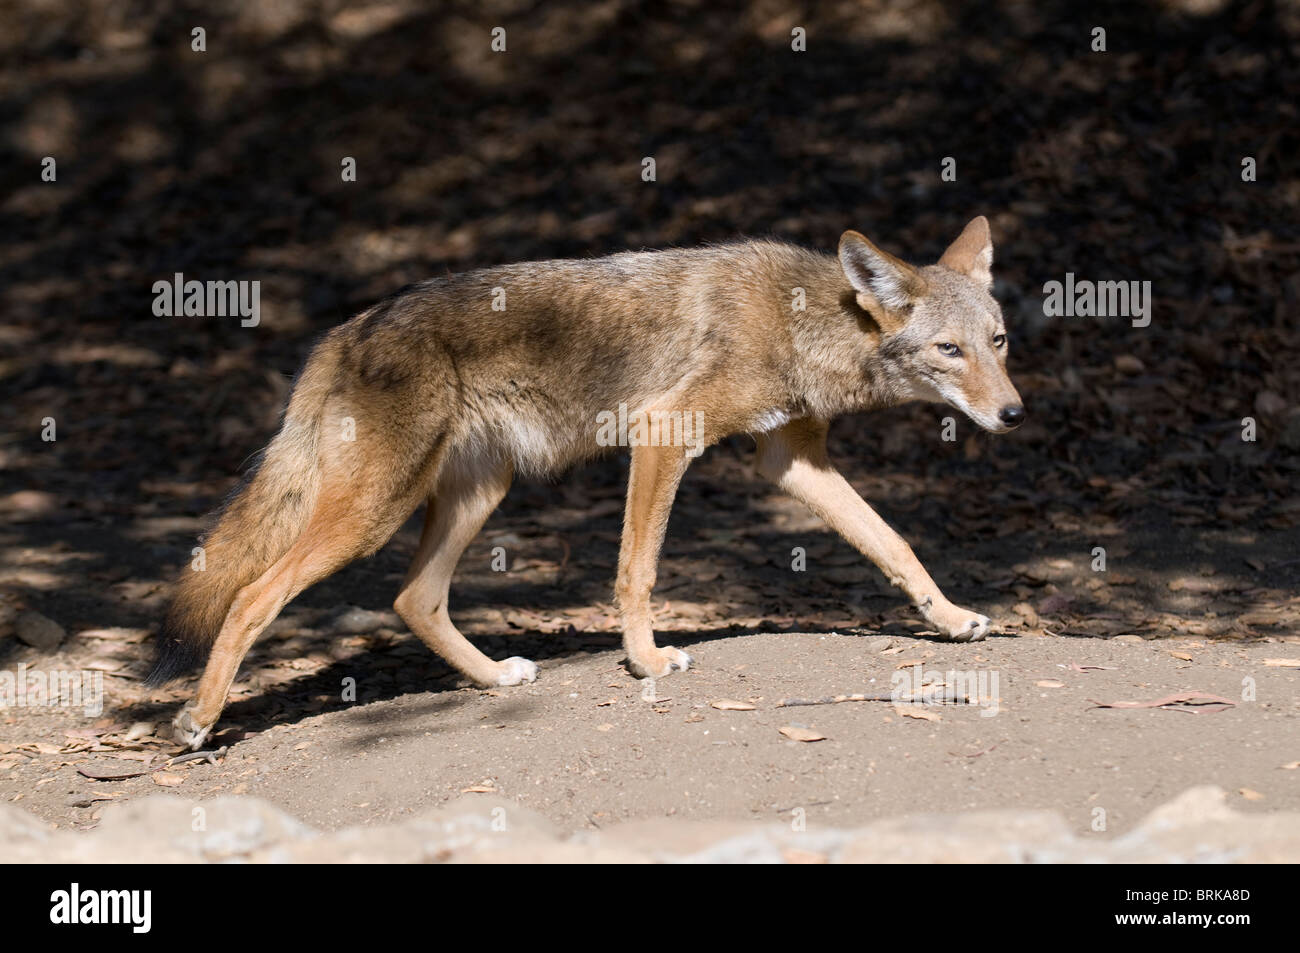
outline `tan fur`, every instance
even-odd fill
[[[757,435],[759,471],[805,503],[882,568],[947,638],[981,638],[988,619],[948,603],[909,548],[833,469],[825,454],[826,423],[831,417],[917,399],[948,400],[990,430],[1011,429],[999,415],[1020,402],[1006,375],[1002,317],[988,291],[992,252],[983,218],[971,223],[937,265],[917,268],[882,251],[857,232],[844,233],[837,258],[769,241],[506,266],[420,283],[367,310],[327,335],[311,355],[263,467],[221,518],[209,542],[208,578],[183,581],[163,635],[159,672],[173,675],[177,657],[212,650],[196,698],[176,719],[180,737],[198,746],[216,721],[243,655],[289,599],[350,561],[378,549],[422,501],[428,504],[421,544],[395,606],[413,632],[478,685],[506,685],[534,679],[537,668],[523,658],[492,662],[456,631],[447,609],[448,588],[457,559],[509,488],[513,473],[549,474],[601,452],[599,418],[617,411],[666,413],[662,445],[634,447],[616,589],[630,670],[638,676],[661,676],[690,666],[689,655],[655,645],[649,605],[659,551],[677,486],[695,451],[733,433]],[[795,309],[798,289],[806,296],[806,309]],[[699,420],[703,432],[695,434],[683,423]]]

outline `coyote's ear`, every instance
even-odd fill
[[[913,267],[876,247],[860,233],[849,229],[841,236],[838,252],[843,271],[858,295],[858,304],[875,315],[876,309],[869,306],[874,303],[889,312],[903,313],[924,290],[924,281]]]
[[[987,290],[992,286],[991,270],[993,251],[988,220],[983,216],[978,216],[969,222],[961,234],[948,248],[939,260],[939,264],[970,277]]]

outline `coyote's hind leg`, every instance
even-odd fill
[[[445,468],[428,505],[420,544],[394,606],[409,628],[433,651],[476,684],[483,687],[515,685],[536,680],[538,667],[526,658],[512,657],[498,663],[487,657],[464,637],[451,621],[448,610],[448,597],[451,578],[461,555],[506,494],[513,478],[510,463],[482,461],[472,467],[451,461]]]

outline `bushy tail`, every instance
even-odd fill
[[[313,511],[320,484],[318,456],[319,430],[329,379],[323,359],[312,358],[294,389],[281,429],[266,450],[262,461],[226,503],[216,525],[204,541],[201,562],[196,559],[183,573],[157,639],[155,663],[144,684],[157,687],[192,670],[206,660],[238,591],[254,581],[287,551],[301,533]]]

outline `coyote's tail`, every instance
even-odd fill
[[[285,553],[303,530],[314,508],[321,480],[318,452],[320,425],[330,377],[324,358],[318,355],[307,363],[294,389],[280,430],[265,451],[262,461],[231,496],[188,571],[184,571],[157,639],[155,663],[144,684],[157,687],[191,670],[206,660],[238,591],[254,581]]]

